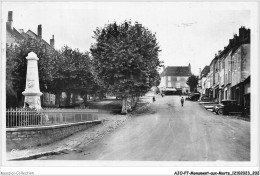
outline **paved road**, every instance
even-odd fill
[[[142,115],[133,118],[124,125],[101,139],[93,142],[86,146],[82,145],[75,151],[64,155],[53,156],[48,159],[59,160],[120,160],[153,161],[214,161],[218,160],[231,161],[246,161],[250,160],[250,122],[223,116],[216,115],[206,110],[196,102],[185,101],[184,107],[181,107],[180,96],[167,96],[163,98],[158,97],[155,103],[151,104],[150,111]]]

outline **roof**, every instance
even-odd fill
[[[25,33],[28,35],[33,38],[39,38],[38,35],[33,32],[34,31],[29,30]]]
[[[13,27],[13,29],[11,29],[11,28],[7,23],[6,26],[6,31],[16,38],[17,40],[21,40],[24,39],[24,36],[22,35]]]
[[[201,73],[201,77],[206,77],[207,75],[210,71],[210,66],[205,66],[202,71]]]
[[[29,30],[26,32],[26,34],[35,39],[38,39],[42,41],[42,43],[43,41],[45,45],[46,43],[47,47],[51,47],[51,45],[43,39],[41,39],[37,34],[36,35],[33,31]]]
[[[192,75],[190,69],[190,67],[188,66],[170,66],[166,67],[164,71],[161,74],[161,76],[190,76]]]

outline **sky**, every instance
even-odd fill
[[[81,52],[89,51],[90,45],[96,41],[92,38],[97,27],[102,27],[106,24],[115,22],[120,23],[126,20],[138,21],[154,33],[156,33],[156,37],[161,50],[159,55],[159,59],[164,62],[164,66],[186,66],[190,63],[193,74],[198,75],[199,70],[210,64],[216,53],[228,45],[229,39],[233,38],[233,34],[238,34],[239,29],[242,25],[250,29],[250,11],[241,3],[226,3],[186,2],[3,2],[2,7],[2,21],[4,25],[7,20],[8,11],[13,11],[13,26],[17,29],[24,29],[25,33],[29,29],[37,34],[37,26],[41,23],[43,38],[49,43],[53,34],[55,37],[55,48],[59,49],[66,44],[72,48],[79,48]]]

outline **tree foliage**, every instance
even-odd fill
[[[6,76],[7,85],[7,89],[16,92],[18,102],[21,102],[22,98],[22,92],[24,91],[26,82],[26,78],[27,62],[26,58],[28,55],[28,53],[32,51],[37,54],[38,58],[40,58],[39,63],[38,61],[40,87],[41,91],[46,91],[48,86],[52,85],[53,77],[56,72],[55,67],[57,59],[57,53],[53,48],[47,47],[45,43],[39,40],[31,38],[27,38],[27,39],[19,41],[18,45],[12,46],[7,46],[6,57],[7,58],[6,62],[7,78]],[[7,93],[7,99],[8,101],[11,97],[8,96],[12,94]]]
[[[156,68],[160,66],[160,62],[158,58],[159,48],[155,35],[149,30],[137,22],[133,25],[130,21],[126,21],[121,24],[114,23],[106,25],[102,28],[97,28],[94,32],[94,39],[96,39],[96,43],[92,45],[90,50],[93,57],[93,65],[98,77],[104,82],[108,91],[116,95],[125,97],[131,95],[141,95],[145,93],[154,85],[156,85],[156,78],[158,78],[158,72]]]
[[[92,74],[91,67],[91,62],[90,57],[88,52],[82,53],[77,49],[73,49],[67,46],[64,46],[61,50],[60,52],[61,58],[59,61],[59,67],[57,68],[57,72],[54,79],[55,90],[57,90],[57,93],[64,92],[66,92],[69,97],[71,93],[81,95],[82,97],[86,96],[87,93],[93,93],[97,90],[96,87],[96,83],[94,79],[94,75]],[[67,102],[68,106],[69,102]]]
[[[117,96],[120,96],[124,98],[130,96],[139,96],[144,94],[153,86],[158,85],[159,75],[157,68],[161,65],[158,56],[160,50],[155,35],[141,24],[136,21],[133,25],[130,21],[126,21],[121,24],[114,23],[105,25],[103,28],[97,28],[94,32],[94,37],[96,43],[92,45],[90,50],[93,57],[93,65],[96,75],[103,83],[107,91]]]
[[[195,91],[198,84],[198,77],[192,74],[188,79],[187,81],[187,85],[190,87],[190,91],[193,92]]]
[[[94,80],[95,76],[93,74],[91,70],[91,62],[90,57],[88,52],[82,53],[78,49],[74,49],[74,50],[67,46],[62,47],[60,51],[57,51],[41,40],[30,38],[29,37],[21,41],[19,41],[18,45],[12,46],[7,46],[6,57],[7,58],[6,67],[7,72],[6,76],[7,100],[7,107],[18,106],[19,101],[21,107],[22,103],[22,99],[23,97],[22,92],[25,90],[27,62],[26,58],[28,55],[28,53],[32,51],[37,54],[39,59],[38,64],[39,73],[40,91],[45,92],[54,93],[59,99],[60,92],[66,92],[69,98],[68,99],[67,104],[71,103],[70,102],[70,94],[78,94],[85,97],[87,93],[95,93],[99,91],[97,84],[97,81]]]

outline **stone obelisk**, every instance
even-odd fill
[[[24,105],[25,107],[27,102],[29,105],[29,107],[32,107],[36,109],[41,109],[41,103],[40,96],[43,94],[40,92],[39,83],[38,64],[39,57],[38,59],[37,55],[33,52],[30,52],[26,58],[27,60],[27,66],[26,83],[26,87],[24,92],[21,93],[25,96],[25,98]]]

